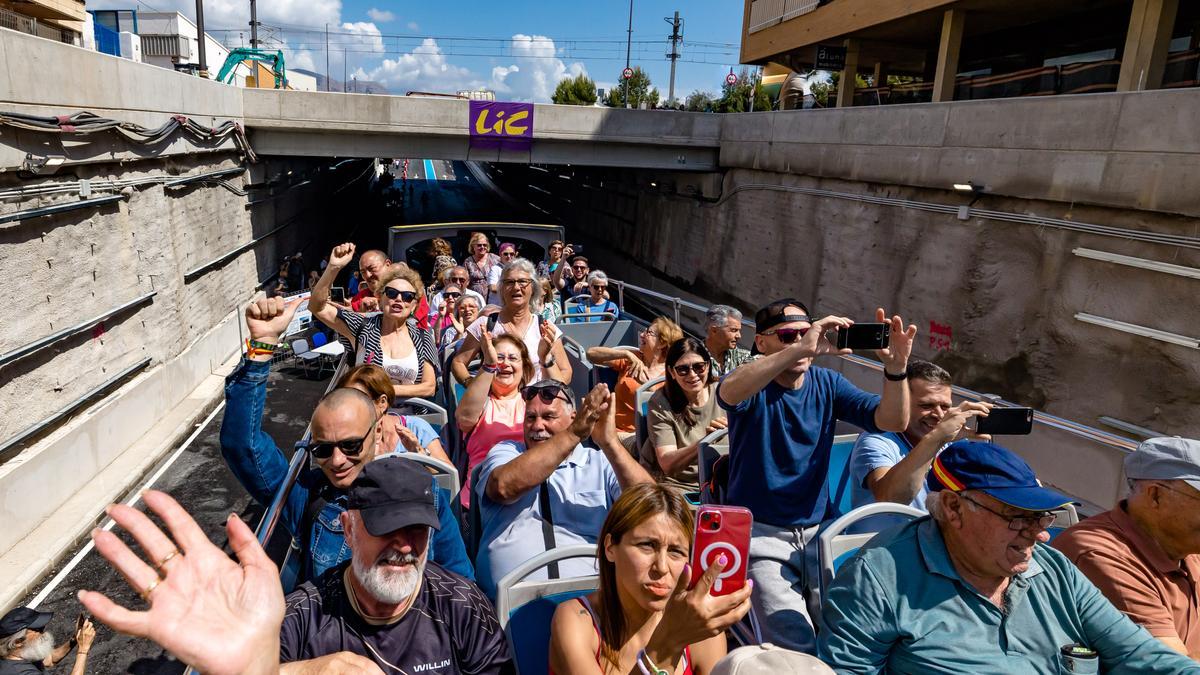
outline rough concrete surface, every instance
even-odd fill
[[[1078,311],[1195,337],[1197,280],[1077,257],[1071,250],[1083,247],[1195,267],[1200,266],[1200,251],[1104,236],[974,218],[965,222],[947,214],[762,189],[743,190],[714,205],[645,189],[650,179],[605,174],[604,190],[582,188],[580,182],[600,183],[599,174],[555,186],[555,197],[572,203],[558,211],[575,237],[598,244],[667,281],[699,296],[726,301],[750,312],[769,298],[792,295],[809,301],[816,315],[841,314],[860,320],[869,319],[877,305],[901,314],[920,329],[915,354],[948,366],[960,384],[1096,427],[1102,414],[1171,434],[1200,435],[1194,409],[1200,402],[1200,355],[1196,350],[1087,324],[1073,318]],[[988,196],[976,206],[992,210],[1035,214],[1134,229],[1195,236],[1196,219],[1145,212]],[[957,203],[953,193],[733,169],[725,175],[726,196],[745,183],[799,186],[936,203]]]

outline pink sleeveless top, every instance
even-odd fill
[[[460,497],[461,504],[465,508],[470,506],[471,490],[470,479],[472,470],[484,459],[493,446],[504,441],[523,442],[523,420],[525,412],[525,402],[520,395],[510,399],[497,399],[489,397],[485,404],[479,420],[468,436],[466,448],[468,456],[468,464],[466,481]]]
[[[581,596],[575,599],[588,611],[592,621],[593,627],[596,632],[600,642],[603,642],[603,637],[600,632],[596,614],[594,609],[591,605],[586,596]],[[683,675],[694,675],[691,663],[690,646],[684,649],[683,659],[684,667]],[[605,667],[602,658],[601,649],[599,645],[595,657],[598,665],[604,673]],[[554,669],[550,668],[549,675],[555,675]]]

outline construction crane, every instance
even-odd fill
[[[286,77],[284,57],[282,51],[250,48],[235,48],[229,53],[215,80],[227,84],[231,83],[234,69],[238,63],[247,60],[269,62],[273,71],[275,80],[274,89],[282,89],[286,87]]]

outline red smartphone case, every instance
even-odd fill
[[[717,505],[701,505],[696,513],[694,537],[691,556],[691,578],[689,587],[694,587],[707,568],[724,553],[728,559],[725,568],[711,589],[711,595],[718,596],[731,594],[744,587],[746,582],[750,540],[753,517],[750,511],[744,507]]]

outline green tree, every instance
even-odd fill
[[[694,112],[714,112],[715,99],[710,93],[699,90],[694,90],[686,99],[684,103],[684,110]]]
[[[751,98],[753,95],[753,111],[768,111],[772,109],[772,103],[760,85],[761,76],[756,70],[752,73],[746,68],[742,68],[736,83],[731,85],[726,82],[722,87],[722,96],[714,103],[714,109],[718,112],[746,112],[751,110]]]
[[[660,95],[658,89],[653,87],[647,73],[640,66],[633,68],[633,75],[629,81],[629,105],[633,108],[639,108],[642,101],[646,101],[649,108],[654,108],[658,106]],[[624,79],[618,76],[616,85],[611,88],[606,99],[606,105],[613,107],[624,107],[625,103],[624,96]]]
[[[836,104],[836,94],[840,81],[841,71],[829,72],[826,78],[817,79],[818,71],[811,71],[805,76],[810,83],[809,88],[819,106],[824,107],[829,107]],[[856,88],[863,89],[871,86],[867,78],[861,73],[856,73]]]
[[[597,99],[595,82],[585,74],[581,73],[575,77],[566,77],[559,81],[552,97],[552,102],[558,104],[589,106],[594,105]]]

